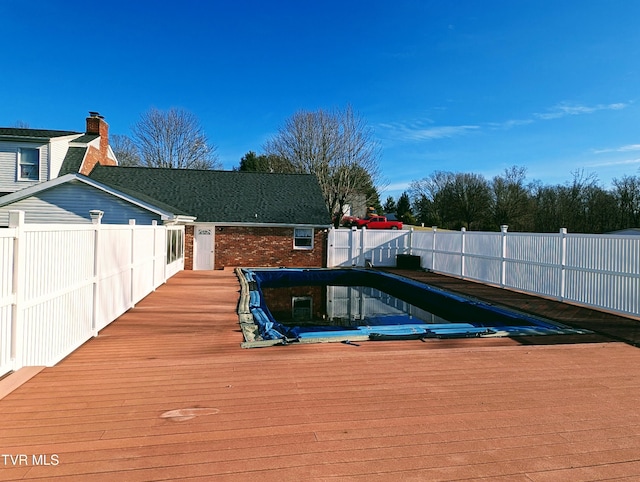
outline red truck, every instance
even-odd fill
[[[377,215],[362,219],[358,219],[352,220],[351,225],[360,228],[365,227],[368,229],[389,229],[394,230],[403,229],[403,223],[399,221],[393,221],[387,220],[387,218],[383,216],[377,216]]]

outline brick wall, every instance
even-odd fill
[[[293,248],[293,228],[269,227],[230,227],[217,227],[215,233],[215,269],[221,269],[225,267],[252,266],[277,267],[281,266],[294,267],[324,267],[326,258],[326,243],[327,233],[320,229],[314,229],[314,248],[310,250],[299,250]],[[194,226],[187,226],[185,234],[185,269],[193,269],[193,248]]]
[[[187,225],[185,227],[185,231],[184,264],[184,270],[192,270],[193,268],[194,239],[194,225]]]

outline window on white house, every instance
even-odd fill
[[[18,180],[40,180],[40,153],[39,149],[29,148],[20,148],[18,152]]]
[[[313,228],[294,228],[294,249],[306,249],[310,250],[313,249]]]

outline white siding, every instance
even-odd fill
[[[98,209],[104,211],[103,224],[128,224],[130,219],[135,219],[137,225],[149,225],[154,220],[161,221],[159,216],[100,190],[76,181],[71,181],[39,193],[35,195],[5,206],[0,207],[0,226],[8,226],[9,210],[21,210],[25,212],[25,221],[29,224],[45,223],[49,224],[62,223],[90,223],[89,210]]]
[[[58,177],[59,172],[65,157],[68,151],[69,147],[69,138],[66,137],[64,138],[51,139],[50,160],[49,159],[50,172],[50,178],[46,180],[52,179]]]
[[[40,182],[48,180],[49,168],[49,144],[45,143],[9,142],[2,141],[0,144],[0,192],[14,192],[23,189]],[[40,180],[36,181],[17,181],[17,161],[19,148],[36,148],[40,149]]]

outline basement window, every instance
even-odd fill
[[[294,249],[309,250],[313,249],[313,228],[294,228]]]
[[[39,149],[29,148],[20,148],[18,151],[18,180],[40,180],[40,153]]]

